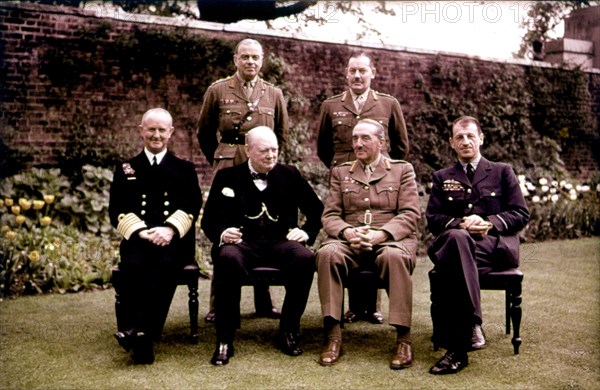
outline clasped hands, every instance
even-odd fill
[[[371,251],[375,245],[382,243],[388,239],[388,233],[381,230],[373,230],[366,226],[359,226],[361,227],[348,228],[344,230],[343,235],[353,249],[360,251]]]
[[[166,226],[164,227],[156,227],[140,231],[139,236],[141,238],[149,241],[156,245],[160,246],[164,246],[169,245],[174,235],[174,230],[170,227]]]
[[[242,241],[242,232],[239,228],[231,227],[224,230],[221,236],[221,242],[231,244],[237,244]],[[286,236],[287,239],[291,241],[304,242],[308,241],[309,237],[307,233],[301,229],[297,228],[294,228],[290,230]]]
[[[489,230],[493,228],[493,224],[490,222],[485,220],[481,217],[477,215],[471,215],[469,216],[463,217],[462,221],[459,225],[460,228],[467,230],[470,234],[475,235],[485,236],[488,234]]]

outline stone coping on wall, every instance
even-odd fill
[[[187,19],[182,17],[168,17],[128,13],[119,7],[107,6],[100,3],[86,3],[83,7],[77,8],[62,6],[57,6],[29,3],[16,3],[0,1],[0,8],[16,8],[41,11],[46,13],[67,14],[117,20],[122,21],[147,24],[186,27],[200,30],[219,31],[256,36],[265,36],[352,46],[378,50],[383,50],[419,54],[439,55],[462,58],[469,58],[484,61],[529,66],[534,66],[552,68],[559,68],[563,66],[547,62],[527,60],[528,59],[504,59],[489,57],[476,56],[453,52],[428,50],[403,46],[372,42],[363,42],[355,40],[327,38],[301,33],[295,33],[275,30],[269,31],[261,31],[218,23]],[[584,70],[587,73],[593,73],[600,74],[600,69],[593,68]]]

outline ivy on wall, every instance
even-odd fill
[[[413,147],[411,154],[422,182],[428,182],[433,171],[449,165],[455,160],[455,153],[450,149],[448,141],[453,120],[463,115],[475,116],[480,120],[485,137],[482,152],[488,159],[510,163],[519,172],[535,176],[547,174],[557,177],[568,176],[559,155],[563,142],[567,139],[579,139],[591,136],[597,127],[592,114],[591,100],[584,73],[576,69],[568,72],[551,69],[529,67],[524,73],[518,69],[501,64],[489,64],[486,69],[476,68],[472,61],[464,60],[450,64],[437,58],[426,74],[417,74],[415,85],[423,93],[424,103],[407,122]],[[484,77],[475,73],[485,71]]]

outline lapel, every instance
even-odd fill
[[[449,174],[452,178],[454,180],[458,181],[462,183],[468,187],[471,187],[472,185],[468,179],[460,162],[458,160],[455,165],[450,169]]]
[[[471,184],[474,186],[478,183],[487,178],[491,169],[492,169],[491,165],[489,161],[482,157],[481,158],[478,165],[476,171],[475,169],[473,180]]]
[[[242,84],[238,78],[237,75],[233,75],[230,79],[228,83],[228,89],[230,93],[231,93],[238,98],[243,101],[248,101],[248,100],[244,93]]]
[[[353,101],[352,96],[349,90],[346,90],[341,97],[342,107],[356,115],[360,114],[357,111]]]
[[[367,95],[366,100],[361,113],[363,115],[370,110],[375,107],[376,103],[378,99],[374,91],[370,89]]]

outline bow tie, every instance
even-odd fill
[[[265,173],[259,173],[251,172],[252,179],[255,180],[267,180],[267,174]]]

